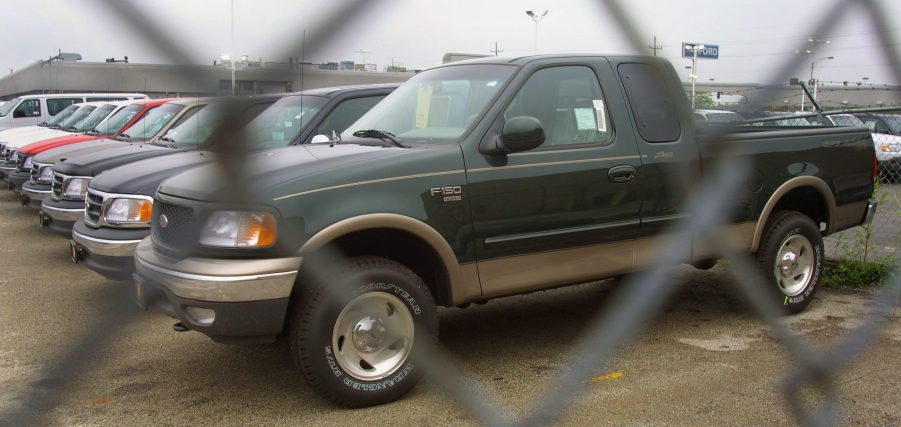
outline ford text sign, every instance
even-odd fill
[[[699,45],[705,46],[704,48],[699,50],[698,53],[697,58],[710,59],[718,59],[719,51],[719,46],[705,43],[690,43],[682,42],[682,57],[689,58],[694,58],[694,46]]]

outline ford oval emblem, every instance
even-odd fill
[[[167,228],[169,221],[166,215],[164,214],[159,216],[159,221],[161,228]]]

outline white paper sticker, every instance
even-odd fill
[[[574,113],[578,130],[593,130],[597,128],[597,124],[595,120],[596,116],[592,108],[573,108]]]
[[[602,100],[593,100],[593,103],[596,117],[597,129],[600,132],[606,132],[606,123],[604,101]]]

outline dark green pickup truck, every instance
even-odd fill
[[[237,177],[214,164],[185,172],[160,184],[153,207],[151,235],[136,247],[135,293],[139,305],[177,318],[176,330],[196,330],[222,342],[269,342],[284,334],[308,382],[325,396],[346,406],[374,405],[398,398],[415,384],[419,371],[411,355],[437,331],[436,306],[464,306],[471,302],[621,275],[651,265],[661,233],[681,217],[692,186],[673,184],[702,178],[706,167],[725,153],[744,155],[753,161],[753,173],[736,197],[730,224],[720,232],[756,256],[769,279],[774,303],[793,313],[806,307],[818,285],[823,259],[822,236],[867,222],[873,215],[874,152],[869,130],[850,128],[773,129],[756,127],[738,131],[715,147],[697,137],[688,100],[673,68],[667,61],[648,57],[538,56],[512,59],[485,59],[442,66],[417,74],[331,142],[286,148],[250,155]],[[705,262],[716,255],[697,242],[683,248],[686,262]]]

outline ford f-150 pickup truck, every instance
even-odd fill
[[[15,187],[15,182],[21,182],[22,187],[27,185],[35,195],[44,194],[44,198],[48,197],[52,181],[52,166],[59,161],[98,151],[122,147],[124,142],[141,144],[153,142],[174,126],[186,120],[199,110],[201,101],[197,99],[182,99],[168,102],[151,110],[140,119],[130,126],[128,130],[114,137],[96,139],[49,149],[39,154],[28,157],[16,154],[15,169],[7,176],[11,187]],[[36,168],[37,176],[31,177]],[[46,179],[49,174],[51,179]],[[39,203],[36,208],[41,208]]]
[[[150,211],[153,196],[160,182],[183,171],[216,160],[216,152],[204,150],[176,154],[139,161],[108,170],[95,177],[88,186],[85,215],[74,224],[70,246],[73,262],[82,262],[92,270],[114,280],[130,280],[135,270],[133,256],[135,246],[150,233]],[[250,122],[244,130],[250,140],[244,141],[247,151],[263,150],[295,144],[310,143],[314,137],[343,131],[397,87],[397,84],[385,84],[313,89],[282,98]]]
[[[175,100],[172,98],[150,100],[128,101],[126,106],[105,119],[91,130],[85,133],[36,142],[22,147],[16,154],[16,170],[21,172],[11,175],[10,180],[16,186],[21,189],[19,196],[23,204],[28,204],[38,210],[44,198],[50,194],[49,184],[52,178],[52,164],[38,164],[37,168],[33,163],[33,157],[45,151],[104,138],[109,138],[113,140],[142,118],[148,112],[166,103]],[[14,183],[18,180],[22,180],[19,184]]]
[[[176,317],[175,330],[196,330],[222,342],[269,342],[284,334],[306,380],[323,395],[345,406],[373,405],[396,399],[412,388],[420,371],[415,354],[437,332],[436,305],[451,306],[622,275],[652,265],[659,240],[684,214],[690,186],[672,184],[701,179],[712,164],[738,154],[752,163],[753,172],[730,205],[735,207],[721,233],[757,257],[761,272],[772,282],[762,291],[787,312],[798,312],[809,303],[820,281],[824,235],[864,223],[874,214],[874,146],[868,129],[748,127],[717,143],[697,138],[688,101],[673,65],[657,57],[549,56],[490,58],[449,64],[421,72],[409,80],[330,143],[295,146],[249,155],[237,175],[213,164],[184,172],[160,184],[153,203],[151,234],[136,247],[135,300],[140,306]],[[682,246],[685,262],[704,261],[716,256],[699,241]]]
[[[53,231],[70,236],[75,221],[84,215],[87,187],[93,177],[107,170],[130,163],[180,152],[201,150],[217,140],[216,136],[235,132],[277,100],[283,95],[261,95],[239,99],[217,98],[200,98],[192,108],[198,109],[189,118],[176,124],[161,137],[150,143],[121,144],[63,159],[53,164],[51,191],[49,197],[44,198],[38,213],[42,226],[48,226]],[[225,113],[233,109],[240,110],[240,117],[230,122],[224,122]]]

